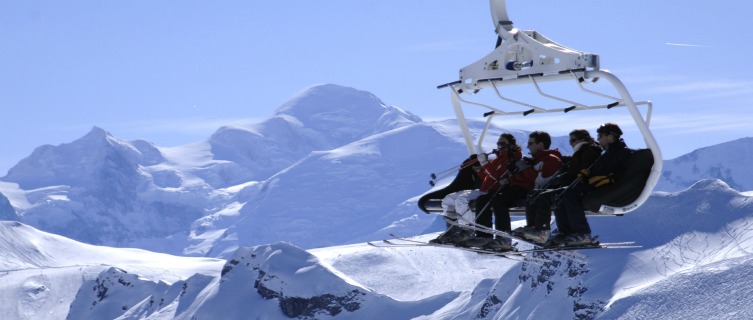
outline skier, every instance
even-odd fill
[[[561,205],[555,208],[555,216],[559,231],[563,236],[558,237],[555,244],[567,246],[583,246],[592,245],[591,230],[585,215],[584,198],[587,194],[612,183],[621,178],[625,168],[626,160],[631,154],[632,150],[628,149],[621,136],[623,132],[616,123],[606,123],[597,128],[597,139],[599,144],[605,151],[588,170],[581,171],[581,179],[586,183],[579,183],[564,191],[561,196]]]
[[[482,184],[479,190],[484,193],[494,192],[500,189],[500,187],[506,183],[505,179],[507,174],[515,169],[515,163],[522,158],[521,148],[517,143],[515,138],[512,134],[506,133],[502,133],[497,142],[497,148],[495,153],[498,157],[482,167],[474,168],[479,171],[479,174],[482,178]],[[480,159],[482,165],[485,159]]]
[[[575,129],[569,133],[569,142],[573,149],[573,153],[566,166],[563,166],[564,172],[556,176],[550,180],[546,190],[537,190],[529,197],[526,207],[526,226],[517,229],[512,233],[539,244],[545,244],[550,238],[550,224],[554,199],[566,189],[564,188],[574,182],[582,170],[589,168],[600,155],[602,151],[586,129]],[[569,223],[565,217],[557,217],[556,221],[559,232],[555,240],[560,240],[570,233]]]
[[[505,176],[512,164],[522,157],[521,151],[521,147],[517,145],[515,137],[511,134],[507,133],[502,133],[497,142],[497,147],[494,151],[496,158],[489,161],[485,153],[477,156],[478,164],[472,167],[482,181],[479,190],[465,190],[452,193],[446,196],[442,201],[443,213],[446,217],[458,219],[458,223],[465,224],[464,221],[474,221],[475,217],[469,206],[469,202],[479,196],[488,192],[493,192],[499,189],[501,180],[503,180]],[[429,242],[436,243],[449,244],[461,242],[473,236],[473,231],[454,226],[450,226],[446,232]]]
[[[534,131],[529,136],[527,146],[533,158],[524,158],[516,162],[516,170],[499,190],[481,196],[476,200],[477,223],[492,228],[492,210],[495,218],[494,223],[496,230],[510,232],[511,228],[509,208],[516,205],[519,201],[524,200],[529,192],[533,190],[537,184],[544,184],[553,177],[562,164],[561,155],[558,150],[548,150],[551,144],[551,138],[548,133],[541,131]],[[513,249],[510,239],[499,237],[493,240],[493,235],[486,233],[478,232],[477,237],[463,241],[461,245],[469,247],[478,247],[498,251],[509,251]]]
[[[446,216],[452,217],[452,213],[454,213],[454,209],[449,208],[448,205],[454,206],[454,202],[444,201],[449,197],[455,199],[451,195],[466,190],[472,190],[480,187],[482,180],[474,170],[472,166],[478,162],[477,154],[470,155],[470,157],[463,161],[459,168],[457,175],[449,185],[442,189],[431,192],[424,195],[418,200],[418,205],[420,209],[426,213],[430,213],[426,206],[427,202],[431,199],[443,199],[442,204]],[[457,231],[457,227],[453,227],[448,221],[446,232],[439,236],[441,237],[445,235],[448,237]],[[446,217],[445,220],[449,219]]]

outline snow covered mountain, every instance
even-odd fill
[[[42,146],[10,170],[0,183],[0,216],[91,244],[141,248],[160,252],[200,256],[225,257],[240,247],[288,240],[303,249],[351,243],[383,237],[392,232],[413,234],[436,229],[435,217],[421,214],[415,206],[416,197],[425,192],[428,173],[455,166],[466,151],[454,121],[425,121],[396,107],[387,106],[371,93],[335,85],[321,85],[310,88],[283,105],[267,120],[253,126],[221,128],[206,141],[172,148],[157,147],[145,141],[123,141],[96,127],[81,139],[58,146]],[[657,190],[680,190],[702,178],[720,178],[741,190],[749,190],[750,173],[743,162],[753,151],[753,139],[745,139],[703,149],[667,162]],[[555,137],[553,145],[567,154],[570,150],[564,137]],[[526,141],[527,132],[513,131],[519,141]],[[482,123],[471,121],[474,134],[479,134]],[[510,131],[493,126],[495,132]]]
[[[455,166],[466,152],[454,121],[425,121],[396,107],[387,106],[371,93],[335,85],[321,85],[310,88],[280,107],[269,119],[253,126],[221,128],[206,141],[173,148],[157,147],[145,141],[123,141],[96,127],[81,139],[58,146],[42,146],[10,170],[0,183],[0,193],[9,200],[10,208],[0,199],[0,214],[4,219],[18,220],[41,229],[92,244],[134,247],[175,254],[225,257],[240,247],[286,240],[304,249],[350,243],[383,237],[392,232],[416,233],[437,229],[433,217],[420,213],[415,206],[416,197],[425,192],[428,173]],[[657,190],[681,190],[699,179],[720,178],[741,190],[751,190],[750,173],[743,162],[753,151],[753,139],[745,139],[707,148],[667,162]],[[553,145],[567,154],[570,150],[564,137],[555,137]],[[475,135],[479,134],[482,123],[470,121]],[[526,141],[527,132],[513,131],[519,141]],[[494,126],[496,132],[509,131]]]
[[[428,173],[456,165],[466,152],[454,121],[427,122],[398,108],[387,106],[371,93],[334,85],[314,86],[280,107],[268,120],[249,127],[222,127],[206,141],[173,148],[157,147],[145,141],[124,141],[97,127],[79,140],[58,146],[42,146],[10,170],[0,183],[0,194],[7,196],[14,209],[1,211],[7,219],[18,220],[41,229],[92,244],[140,248],[167,253],[224,257],[239,247],[286,240],[304,248],[350,243],[383,236],[392,231],[422,231],[431,226],[435,217],[418,214],[414,198],[425,192]],[[555,145],[567,150],[565,138],[555,138]],[[526,131],[513,131],[520,141],[526,141]],[[475,134],[480,133],[481,123],[473,122]]]
[[[217,196],[214,191],[205,184],[186,185],[180,192],[174,192],[181,178],[175,171],[159,169],[160,164],[166,161],[159,149],[145,141],[126,142],[114,137],[102,129],[95,127],[85,136],[71,143],[58,146],[41,146],[11,169],[0,187],[0,192],[7,195],[18,211],[17,219],[41,229],[90,243],[118,246],[165,238],[176,233],[185,232],[192,222],[205,214],[205,209]],[[184,191],[190,191],[194,195],[189,195]]]
[[[635,241],[642,247],[623,249],[582,250],[583,259],[573,259],[542,252],[534,256],[553,260],[543,265],[528,264],[451,249],[421,247],[401,248],[376,248],[360,244],[304,251],[287,243],[238,248],[226,260],[178,257],[132,249],[118,249],[86,245],[15,222],[0,222],[0,298],[0,319],[201,319],[208,318],[239,319],[517,319],[747,319],[753,317],[753,309],[747,299],[753,291],[753,282],[748,275],[753,265],[753,197],[737,192],[720,180],[704,180],[679,193],[655,193],[643,207],[623,217],[591,219],[592,227],[605,242]],[[424,240],[437,234],[421,235]]]
[[[192,277],[206,277],[216,274],[225,262],[217,259],[177,257],[134,249],[119,249],[87,245],[56,235],[43,232],[17,222],[0,222],[0,249],[3,253],[0,259],[0,298],[3,302],[0,306],[0,319],[113,319],[112,315],[123,312],[122,307],[127,304],[134,305],[136,296],[131,297],[117,296],[113,286],[128,287],[135,291],[150,287],[164,287]],[[92,301],[86,301],[86,309],[93,308],[101,317],[90,313],[91,317],[78,317],[78,306],[93,291],[98,298],[99,307]],[[108,297],[107,303],[100,303]],[[99,311],[104,306],[108,306],[105,310]],[[72,317],[72,311],[77,313]]]
[[[457,296],[451,292],[413,301],[400,301],[362,286],[307,252],[285,243],[238,249],[227,261],[203,258],[178,257],[132,249],[119,249],[91,246],[40,231],[17,222],[0,222],[0,248],[4,253],[0,258],[0,318],[7,319],[276,319],[288,317],[302,319],[321,319],[410,318],[431,313]]]
[[[312,87],[280,107],[271,118],[247,128],[231,127],[222,127],[208,139],[215,160],[226,160],[245,168],[244,174],[226,175],[226,180],[221,183],[214,183],[215,187],[226,187],[254,180],[264,180],[316,150],[330,150],[372,135],[420,122],[420,118],[393,106],[388,106],[371,93],[331,84]]]
[[[0,193],[8,196],[14,210],[5,205],[0,197],[0,213],[4,219],[19,220],[42,229],[89,243],[116,246],[133,246],[165,252],[181,253],[188,245],[191,223],[212,213],[223,212],[237,203],[234,197],[238,191],[265,179],[304,157],[314,150],[328,150],[376,133],[420,122],[420,118],[394,107],[386,106],[371,93],[334,85],[322,85],[313,87],[279,108],[273,117],[250,128],[221,128],[207,141],[174,148],[159,148],[145,141],[124,141],[97,127],[76,141],[58,146],[43,145],[10,170],[0,183]]]
[[[737,190],[753,190],[753,170],[751,170],[749,161],[753,158],[753,138],[748,137],[696,150],[690,153],[674,159],[664,161],[664,169],[656,189],[666,191],[675,191],[684,189],[701,179],[721,179]]]
[[[751,157],[751,138],[702,149],[667,162],[658,190],[683,190],[655,193],[643,207],[623,217],[591,219],[592,227],[604,242],[636,241],[640,248],[583,251],[583,259],[570,259],[547,252],[533,255],[553,261],[542,266],[450,249],[420,247],[379,249],[357,242],[386,238],[389,233],[415,235],[424,240],[437,236],[437,216],[419,213],[414,202],[427,188],[428,173],[458,165],[466,151],[454,120],[425,122],[407,112],[387,106],[369,93],[339,86],[327,85],[313,87],[284,105],[267,121],[245,128],[221,128],[209,140],[173,148],[157,147],[145,141],[123,141],[98,128],[70,144],[39,147],[0,180],[0,219],[23,222],[0,222],[0,319],[200,319],[204,318],[395,319],[444,319],[571,318],[575,319],[658,318],[753,318],[753,310],[745,300],[753,285],[746,275],[751,269],[753,207],[750,193],[740,193],[732,189],[753,190],[744,161]],[[89,246],[39,229],[92,244],[137,247],[156,251],[227,259],[177,257],[133,249]],[[554,146],[570,154],[565,137],[555,137]],[[527,132],[512,131],[519,141],[526,141]],[[478,135],[483,123],[471,122],[473,133]],[[494,126],[492,135],[506,130]]]

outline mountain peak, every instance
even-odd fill
[[[729,185],[722,180],[718,179],[704,179],[698,181],[689,188],[689,190],[705,190],[709,191],[714,190],[724,190],[733,189]]]
[[[354,142],[372,135],[422,122],[420,118],[396,107],[386,105],[372,93],[334,84],[324,84],[311,87],[282,105],[271,118],[247,128],[220,128],[210,139],[211,150],[215,160],[229,160],[249,169],[242,178],[263,180],[301,159],[312,151],[331,150]],[[234,178],[221,183],[242,183]],[[236,173],[223,175],[229,177],[242,177]]]
[[[36,148],[31,155],[25,158],[9,170],[3,180],[17,183],[23,188],[36,188],[53,185],[77,185],[84,182],[109,163],[116,163],[119,171],[135,171],[138,164],[142,162],[150,164],[158,163],[162,158],[157,149],[145,142],[139,142],[137,146],[128,142],[118,139],[103,129],[95,126],[84,136],[70,143],[61,144],[57,146],[47,145]]]
[[[328,110],[334,108],[349,108],[365,109],[384,106],[383,102],[370,92],[355,89],[355,88],[332,84],[320,84],[308,88],[276,110],[275,115],[284,114],[299,117],[318,113],[324,110]]]
[[[351,138],[351,142],[364,137],[364,129],[369,135],[388,127],[400,127],[399,123],[411,123],[422,122],[420,118],[401,109],[387,105],[371,92],[334,84],[321,84],[309,88],[277,109],[274,116],[289,116],[295,118],[305,126],[320,132],[342,129],[360,133],[356,136]]]
[[[105,137],[111,136],[110,133],[100,127],[94,126],[92,128],[82,139],[93,138],[107,138]]]

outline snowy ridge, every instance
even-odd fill
[[[302,319],[362,319],[366,318],[399,319],[407,319],[423,314],[427,314],[451,300],[455,295],[451,293],[420,301],[410,302],[400,302],[365,288],[319,262],[317,258],[306,252],[284,243],[277,243],[272,245],[238,249],[222,270],[222,280],[211,297],[206,300],[196,313],[197,318],[211,318],[219,314],[230,319],[265,318],[274,319],[276,315]]]
[[[748,137],[696,150],[690,153],[674,159],[664,161],[664,167],[662,175],[655,190],[668,191],[677,191],[687,188],[697,181],[703,179],[720,179],[724,181],[736,190],[746,191],[753,190],[753,172],[750,168],[749,159],[753,159],[753,138]]]
[[[129,143],[116,138],[101,128],[95,127],[83,137],[71,143],[61,145],[56,147],[47,145],[35,149],[33,153],[9,170],[3,181],[17,182],[24,189],[34,189],[42,187],[58,185],[78,186],[96,184],[101,175],[109,171],[110,166],[117,166],[124,174],[125,179],[133,178],[136,173],[138,165],[152,165],[165,161],[159,151],[150,143],[143,141],[137,141]]]
[[[278,319],[288,317],[303,319],[360,319],[372,317],[397,319],[429,314],[456,297],[457,293],[447,293],[414,301],[399,301],[364,287],[307,252],[285,243],[238,249],[227,261],[211,259],[177,257],[137,250],[90,246],[39,231],[16,222],[1,222],[0,227],[0,247],[5,254],[0,260],[0,296],[4,302],[0,307],[0,317],[4,319],[191,319],[216,318],[221,315],[225,319]]]
[[[0,249],[4,253],[0,258],[0,299],[4,302],[0,307],[0,319],[62,319],[68,317],[69,312],[77,310],[74,305],[83,301],[77,297],[77,292],[91,293],[92,284],[98,281],[104,285],[103,278],[113,278],[114,274],[131,274],[123,277],[124,281],[151,286],[160,283],[164,286],[187,278],[218,274],[224,261],[214,259],[178,257],[135,249],[121,249],[94,246],[81,243],[56,235],[43,232],[17,222],[0,222]],[[105,315],[115,314],[115,304],[109,307],[97,309]],[[86,309],[92,306],[92,301],[86,301]],[[84,319],[88,317],[71,317],[69,319]],[[109,318],[95,316],[90,319],[100,319]],[[114,291],[110,291],[111,297]]]

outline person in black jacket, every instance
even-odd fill
[[[515,230],[516,234],[534,242],[542,244],[548,241],[550,234],[550,224],[554,199],[569,185],[578,178],[578,174],[583,170],[589,168],[600,155],[602,151],[586,129],[576,129],[569,133],[569,142],[573,149],[573,153],[562,172],[549,181],[545,189],[533,191],[526,205],[526,216],[527,226]],[[556,216],[558,229],[561,233],[571,234],[568,220],[563,216]]]
[[[563,244],[567,246],[575,246],[588,245],[592,244],[591,230],[585,215],[585,209],[583,203],[583,199],[586,194],[620,179],[625,170],[627,159],[633,151],[627,147],[621,136],[623,132],[618,125],[611,123],[606,123],[597,128],[597,139],[599,144],[605,151],[593,164],[589,169],[580,171],[581,182],[566,189],[561,196],[561,205],[555,208],[555,213],[561,235],[553,240],[554,244]]]

